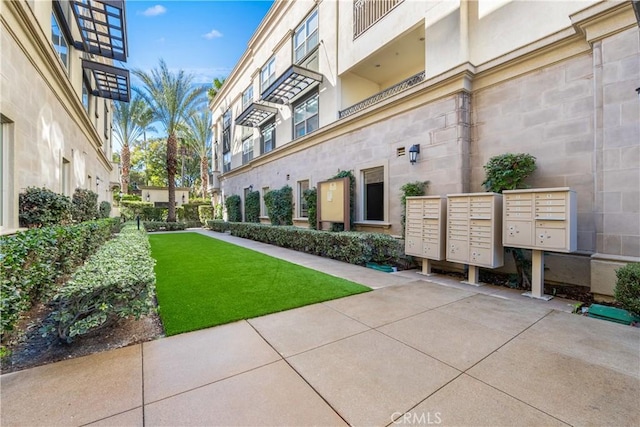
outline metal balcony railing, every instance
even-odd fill
[[[366,99],[343,110],[339,111],[339,120],[364,109],[413,86],[423,81],[425,77],[425,71],[423,71],[402,81],[397,84],[382,91]]]
[[[377,22],[399,4],[405,0],[354,0],[353,19],[353,37],[356,38]]]

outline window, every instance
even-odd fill
[[[316,93],[302,101],[294,106],[294,112],[293,116],[294,124],[294,139],[301,137],[317,129],[318,129],[318,94]]]
[[[82,103],[87,113],[89,113],[90,104],[89,97],[89,91],[86,84],[83,79],[82,88]]]
[[[223,130],[222,134],[223,150],[223,172],[227,172],[231,170],[231,110],[229,109],[224,113],[223,118]]]
[[[108,103],[105,99],[104,104],[104,124],[103,122],[104,129],[104,133],[105,139],[107,139],[108,141],[109,133],[109,129],[108,114],[109,110],[108,105]]]
[[[242,111],[246,110],[253,101],[253,86],[249,86],[243,93],[242,98]]]
[[[261,92],[264,92],[275,80],[275,58],[271,58],[267,63],[261,70],[260,74],[260,78]]]
[[[54,12],[52,12],[51,17],[51,37],[54,48],[55,49],[65,68],[68,70],[69,65],[68,61],[69,57],[69,51],[68,42],[61,29],[58,18]]]
[[[269,192],[269,187],[264,187],[262,188],[261,207],[261,216],[263,216],[267,217],[268,215],[268,209],[264,200],[264,196]]]
[[[306,201],[304,197],[304,192],[309,189],[309,180],[305,180],[301,181],[298,181],[298,217],[303,218],[308,218],[308,207]]]
[[[243,157],[242,155],[243,164],[245,164],[249,162],[253,159],[253,138],[250,136],[242,140],[243,150]]]
[[[363,204],[363,219],[369,221],[384,221],[384,167],[377,167],[371,169],[363,170],[362,175],[364,187],[363,192],[364,199]]]
[[[263,154],[267,153],[271,151],[275,148],[275,120],[273,120],[261,127],[261,153]]]
[[[318,12],[316,9],[296,30],[293,37],[294,43],[294,62],[297,63],[304,59],[310,52],[318,46]]]

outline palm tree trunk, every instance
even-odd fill
[[[167,222],[176,222],[175,192],[175,177],[177,169],[177,140],[175,134],[171,133],[168,138],[167,143],[166,163],[168,182],[168,193],[169,198],[168,215]]]
[[[130,164],[130,149],[128,144],[123,144],[121,152],[122,169],[121,184],[121,191],[126,194],[130,193],[129,192],[128,187],[129,182]]]
[[[201,181],[202,188],[201,189],[202,195],[201,193],[202,198],[206,198],[208,187],[208,158],[206,154],[201,157],[200,167]]]

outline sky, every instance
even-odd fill
[[[194,75],[194,83],[211,83],[214,77],[226,77],[231,71],[246,49],[249,40],[273,3],[273,0],[241,1],[200,0],[196,1],[165,1],[129,0],[126,3],[126,13],[128,44],[128,60],[123,66],[129,70],[138,69],[148,71],[157,66],[160,58],[164,59],[171,71],[183,70]],[[139,84],[132,74],[132,85]]]

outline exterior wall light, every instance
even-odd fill
[[[182,200],[183,205],[185,202],[185,196],[183,193],[181,198]]]
[[[253,192],[253,185],[249,185],[248,190],[250,191],[248,192]]]
[[[150,192],[148,192],[146,196],[146,201],[149,202],[150,200]]]
[[[420,146],[419,144],[415,144],[410,147],[409,152],[409,158],[410,162],[412,165],[416,163],[418,155],[420,152]]]

